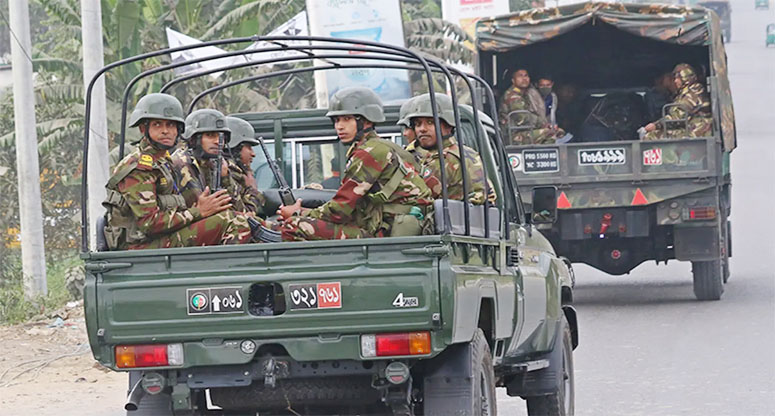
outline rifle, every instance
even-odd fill
[[[274,159],[269,154],[262,137],[258,137],[258,141],[260,145],[272,172],[279,185],[278,192],[283,205],[288,206],[295,204],[296,200],[292,193],[291,189],[281,172]]]
[[[215,166],[213,170],[213,188],[212,192],[220,190],[221,186],[222,179],[221,174],[221,170],[223,162],[223,154],[224,138],[223,133],[219,133],[219,141],[218,156],[216,159]]]

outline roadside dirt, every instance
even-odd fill
[[[0,415],[73,416],[122,415],[127,385],[127,375],[107,370],[93,359],[87,341],[82,304],[70,304],[49,318],[30,323],[0,327],[0,338],[2,345],[0,356]]]

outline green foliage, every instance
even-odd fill
[[[76,256],[72,256],[61,258],[50,257],[47,266],[47,279],[48,295],[37,299],[27,300],[24,295],[20,252],[16,251],[5,257],[0,268],[0,324],[12,324],[25,321],[39,315],[43,315],[60,308],[68,301],[73,300],[65,286],[65,275],[68,268],[78,265],[82,261]]]

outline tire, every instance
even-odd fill
[[[160,393],[155,395],[146,394],[139,403],[137,411],[126,411],[127,416],[174,416],[171,407],[171,398],[169,394],[165,392]],[[142,378],[142,371],[129,371],[129,386],[127,392],[127,397],[135,383],[136,383]]]
[[[710,261],[700,261],[692,262],[693,284],[694,293],[697,299],[703,301],[716,300],[720,300],[724,291],[724,284],[722,260],[714,260]]]
[[[526,397],[528,416],[573,416],[575,412],[575,381],[573,359],[573,348],[570,327],[565,317],[563,317],[562,323],[564,327],[562,333],[563,338],[560,346],[562,349],[562,373],[560,377],[556,392],[549,395],[530,397]]]
[[[460,346],[451,346],[443,354],[448,353],[440,364],[433,385],[437,385],[441,380],[445,380],[440,389],[434,389],[430,387],[430,381],[427,374],[425,379],[423,408],[422,413],[429,416],[458,414],[476,416],[492,416],[497,415],[497,409],[493,363],[489,346],[482,330],[477,329],[471,342]],[[471,374],[466,370],[462,374],[459,370],[470,368]],[[453,372],[449,372],[450,369],[457,369]],[[471,361],[465,364],[464,360]]]

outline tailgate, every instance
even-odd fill
[[[411,237],[404,238],[269,244],[104,253],[91,253],[91,270],[101,264],[108,270],[111,264],[124,266],[98,275],[93,289],[87,289],[87,296],[97,319],[89,319],[90,338],[95,340],[99,330],[99,344],[104,345],[220,339],[273,339],[326,336],[335,339],[342,335],[369,332],[428,329],[432,328],[432,315],[439,312],[439,283],[437,258],[425,255],[424,247],[439,244],[438,237]],[[272,290],[274,309],[283,313],[264,315]]]
[[[567,144],[548,146],[507,146],[510,162],[523,193],[523,200],[529,203],[531,198],[529,190],[536,186],[555,186],[566,195],[560,202],[560,208],[579,208],[642,205],[654,203],[701,190],[713,185],[708,180],[717,176],[718,162],[716,158],[718,146],[712,137],[691,139],[652,141],[629,141]],[[570,206],[564,204],[567,200]]]

